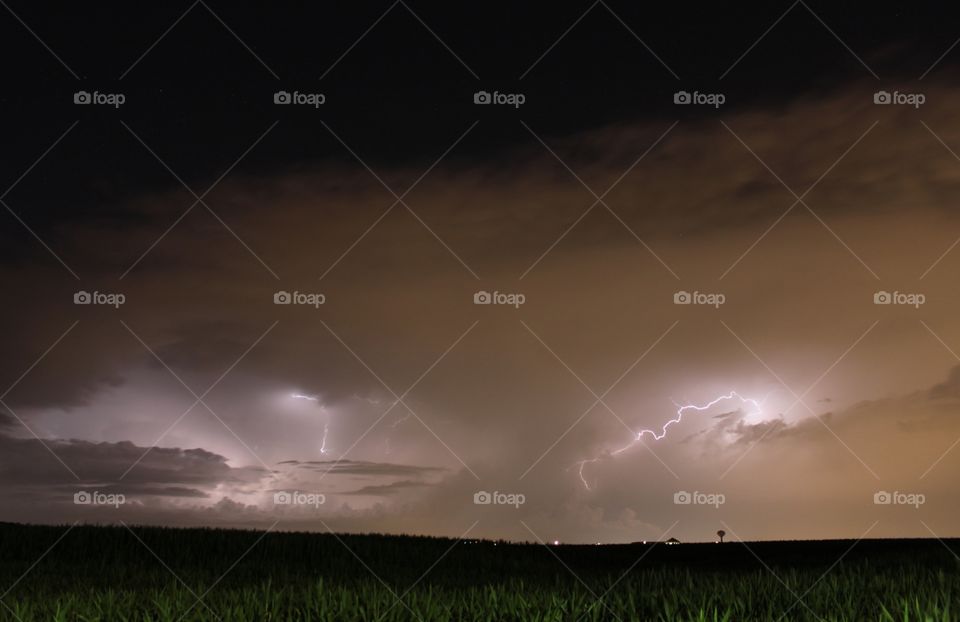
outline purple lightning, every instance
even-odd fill
[[[641,441],[644,435],[648,434],[658,441],[666,437],[668,428],[674,424],[680,423],[685,412],[690,410],[700,412],[708,410],[718,403],[727,400],[738,399],[743,404],[750,404],[755,410],[754,414],[762,414],[762,404],[765,399],[760,401],[742,396],[735,391],[731,391],[727,394],[721,395],[703,405],[688,404],[681,406],[675,403],[677,407],[676,416],[663,424],[659,434],[653,429],[644,429],[637,433],[630,443],[607,454],[613,456],[622,453]],[[577,462],[579,476],[584,486],[587,490],[591,489],[583,473],[586,464],[600,461],[604,456],[599,456]]]

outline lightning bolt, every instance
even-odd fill
[[[329,429],[329,416],[326,422],[325,421],[323,434],[321,442],[320,453],[325,455],[327,451],[326,446]],[[314,396],[297,393],[292,393],[290,398],[310,401],[316,403],[320,403],[319,396]]]
[[[411,417],[411,413],[408,411],[406,414],[396,420],[392,423],[391,428],[395,429],[402,423],[409,419]]]
[[[326,454],[326,444],[328,435],[329,427],[329,422],[325,423],[323,435],[320,450],[320,454]]]
[[[586,489],[592,490],[584,474],[585,465],[598,462],[608,455],[614,456],[626,451],[642,440],[645,435],[650,435],[655,441],[659,441],[666,437],[668,428],[682,421],[684,413],[689,411],[700,412],[706,411],[721,402],[729,400],[739,400],[742,405],[751,405],[755,411],[751,414],[763,415],[762,405],[766,398],[760,401],[742,396],[734,390],[721,395],[702,405],[691,404],[681,405],[674,403],[677,408],[675,417],[662,424],[659,434],[655,429],[641,429],[628,444],[604,455],[578,461],[571,466],[577,466],[580,479]]]

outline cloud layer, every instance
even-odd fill
[[[130,519],[144,522],[269,526],[278,516],[287,528],[460,534],[479,519],[475,534],[522,539],[627,541],[659,537],[670,528],[681,538],[708,538],[723,520],[741,538],[858,536],[878,519],[873,535],[929,535],[921,521],[946,536],[957,505],[948,478],[958,459],[948,449],[959,434],[956,312],[960,299],[952,286],[960,257],[947,251],[960,232],[953,201],[960,183],[960,164],[946,146],[960,145],[955,88],[930,84],[923,109],[873,105],[872,84],[857,84],[786,105],[679,123],[635,121],[567,137],[537,136],[517,125],[525,145],[490,159],[468,157],[476,129],[432,170],[430,160],[372,174],[361,166],[330,162],[267,177],[227,177],[206,199],[214,213],[196,207],[158,240],[194,200],[180,188],[135,199],[121,208],[136,216],[120,228],[108,221],[88,221],[58,251],[81,276],[82,290],[125,294],[122,308],[71,303],[78,284],[39,248],[31,261],[0,268],[16,300],[0,309],[8,329],[0,376],[13,386],[2,399],[17,417],[0,412],[0,484],[15,501],[0,518],[37,521]],[[614,455],[641,428],[661,426],[682,403],[702,404],[731,389],[764,400],[763,416],[722,407],[677,425],[671,437]],[[873,493],[883,490],[924,491],[929,502],[921,509],[874,506]],[[122,508],[76,507],[72,492],[92,488],[127,495]],[[272,495],[287,489],[325,495],[322,507],[276,507]],[[922,308],[872,303],[877,290],[925,293]],[[677,491],[723,493],[722,508],[674,505]],[[473,504],[476,491],[522,493],[521,508]],[[678,290],[725,295],[721,308],[673,304]],[[473,304],[477,290],[525,295],[522,307]],[[322,306],[273,304],[278,290],[326,296]],[[401,203],[382,184],[400,194],[428,171]],[[318,396],[316,402],[291,399],[293,392]]]

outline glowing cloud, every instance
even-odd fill
[[[329,431],[329,415],[324,424],[323,435],[321,440],[320,453],[325,455],[327,452],[327,442]],[[320,403],[319,396],[314,396],[298,393],[292,393],[290,397],[293,399],[309,401],[316,403]],[[321,408],[326,412],[323,408],[321,403]]]
[[[650,435],[655,441],[659,441],[667,436],[667,431],[669,427],[682,421],[684,413],[688,411],[702,412],[710,409],[720,402],[731,400],[739,400],[742,405],[749,405],[753,407],[755,415],[762,415],[762,404],[764,400],[758,401],[754,399],[743,397],[735,391],[730,391],[729,393],[721,395],[702,405],[689,404],[685,405],[677,405],[676,416],[663,424],[658,432],[652,429],[644,429],[638,432],[631,442],[624,446],[606,455],[614,456],[624,452],[634,446],[637,442],[641,441],[644,435]],[[577,462],[579,476],[584,486],[587,490],[591,489],[584,475],[584,466],[589,463],[596,463],[605,456],[599,456]]]

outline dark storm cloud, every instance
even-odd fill
[[[420,488],[431,485],[420,481],[403,480],[381,485],[372,485],[353,490],[339,493],[345,495],[368,496],[393,496],[411,489]]]
[[[960,366],[952,368],[949,378],[944,382],[938,384],[930,389],[930,397],[933,399],[939,399],[960,398]]]
[[[774,438],[790,426],[779,419],[774,420],[755,424],[748,424],[742,421],[738,421],[735,426],[730,432],[735,435],[738,443],[745,444],[751,444],[762,440],[769,437]]]
[[[577,221],[596,199],[521,126],[522,142],[494,157],[441,162],[405,200],[424,225],[400,205],[384,216],[394,199],[362,167],[323,163],[269,176],[228,176],[207,199],[242,243],[204,209],[193,209],[123,280],[117,279],[193,202],[179,190],[141,196],[127,207],[143,216],[122,231],[94,220],[80,225],[61,252],[68,258],[91,257],[79,286],[46,264],[3,271],[23,299],[0,310],[8,334],[0,375],[14,383],[77,318],[81,322],[3,398],[33,427],[49,429],[50,446],[85,482],[110,484],[194,402],[175,375],[199,394],[226,373],[202,404],[195,407],[125,479],[133,489],[157,491],[147,504],[127,509],[143,521],[270,524],[269,492],[291,487],[327,493],[324,521],[341,528],[458,534],[480,516],[484,534],[529,539],[518,518],[545,535],[584,541],[655,538],[678,517],[671,496],[679,489],[724,489],[731,500],[726,517],[753,535],[778,535],[757,521],[766,498],[787,497],[782,507],[807,516],[820,500],[856,510],[809,524],[807,536],[857,532],[876,482],[861,459],[881,477],[913,476],[895,485],[911,486],[957,434],[957,374],[934,387],[954,360],[917,320],[919,316],[948,343],[960,343],[952,278],[960,256],[948,254],[921,284],[917,278],[954,241],[960,226],[952,203],[960,186],[960,165],[919,120],[950,145],[960,145],[955,88],[930,83],[922,111],[873,105],[874,84],[855,84],[768,109],[740,109],[722,118],[681,121],[605,198],[616,218],[601,205]],[[605,191],[670,124],[640,121],[544,139],[597,193]],[[613,456],[639,428],[660,426],[674,413],[672,398],[702,402],[731,388],[772,397],[761,421],[738,412],[687,421],[668,439]],[[35,492],[69,482],[70,475],[34,439],[0,437],[5,481]],[[737,139],[737,135],[800,195],[876,122],[880,122],[805,198],[816,218],[801,205],[777,222],[795,199]],[[924,288],[931,302],[921,310],[874,306],[874,290]],[[672,294],[680,289],[723,290],[729,302],[718,310],[673,306]],[[76,288],[126,293],[128,301],[120,310],[72,305]],[[528,302],[520,309],[474,306],[471,298],[478,289],[523,292]],[[476,507],[472,496],[480,490],[524,493],[528,502],[519,508]],[[829,371],[808,398],[811,407],[830,395],[832,415],[796,407],[778,379],[799,391]],[[322,308],[273,305],[279,289],[327,294]],[[405,188],[430,162],[377,170],[392,187]],[[681,321],[604,399],[606,405],[583,411],[677,320]],[[921,482],[944,493],[956,459],[952,453]],[[877,319],[881,323],[834,368],[832,364]],[[602,456],[586,470],[588,490],[571,464]],[[683,515],[692,534],[717,521]],[[342,460],[319,460],[321,438],[330,457],[351,450]],[[321,396],[317,403],[290,400],[291,392]],[[758,242],[722,282],[719,274]],[[412,391],[381,420],[386,409],[415,382]],[[561,237],[565,236],[523,279],[519,277]],[[643,244],[678,272],[676,280]],[[749,449],[726,480],[717,478]],[[446,246],[479,275],[475,280]],[[299,512],[297,525],[318,526]]]
[[[345,460],[311,461],[302,462],[290,460],[278,463],[282,465],[292,465],[298,468],[333,475],[389,476],[407,477],[412,476],[422,476],[439,474],[447,470],[442,468],[362,461]]]
[[[190,203],[179,189],[165,195],[144,197],[128,206],[146,217],[122,234],[93,222],[79,228],[67,256],[105,255],[100,265],[116,265],[116,271],[86,276],[102,289],[121,288],[127,295],[130,324],[171,368],[209,383],[251,344],[276,316],[269,297],[276,288],[319,288],[317,279],[394,201],[367,172],[338,165],[267,178],[226,178],[212,194],[209,201],[248,246],[283,278],[278,282],[209,214],[197,208],[164,238],[121,283],[113,280],[144,252]],[[951,199],[960,184],[960,168],[908,107],[880,109],[872,104],[873,83],[862,83],[775,110],[747,110],[724,121],[799,194],[809,186],[879,118],[881,124],[807,200],[831,226],[860,214],[890,214],[906,205],[918,205],[948,217]],[[528,145],[500,156],[502,164],[477,162],[440,165],[407,199],[411,206],[460,257],[486,278],[516,278],[594,202],[590,194],[531,137]],[[719,122],[702,120],[679,124],[606,198],[612,209],[671,265],[684,260],[670,240],[703,238],[770,226],[794,198]],[[469,288],[469,276],[424,227],[398,207],[331,271],[323,286],[352,301],[350,312],[332,295],[325,316],[333,327],[368,321],[384,309],[402,323],[411,318],[409,306],[387,304],[364,291],[396,292],[400,304],[431,289],[459,283]],[[146,361],[157,367],[150,354],[119,326],[89,326],[83,317],[80,326],[64,339],[64,349],[84,352],[83,364],[54,355],[27,376],[10,398],[11,405],[73,406],[86,402],[93,393],[123,381],[119,369]],[[547,141],[598,193],[609,186],[670,124],[634,122]],[[259,370],[276,378],[312,382],[302,371],[305,363],[327,378],[322,389],[334,400],[380,388],[363,367],[312,356],[303,339],[278,333],[254,353]],[[2,377],[16,379],[71,322],[70,284],[56,295],[36,300],[29,333],[15,330],[0,369]],[[571,259],[638,249],[636,240],[599,206],[532,275],[554,273]],[[949,145],[960,141],[948,103],[952,91],[930,84],[924,118]],[[406,340],[394,335],[376,338],[396,351],[387,363],[387,372],[426,366],[430,362],[408,346],[430,327],[416,327]],[[383,172],[392,184],[418,177],[420,169],[400,169]],[[30,292],[30,281],[46,277],[22,272],[10,286]],[[318,323],[301,324],[309,340],[326,334]],[[637,259],[655,273],[660,268],[641,248]],[[24,322],[7,307],[4,320],[13,328]],[[911,177],[906,176],[900,156],[909,152]],[[729,249],[730,262],[753,240]],[[189,312],[180,302],[202,303]],[[423,274],[421,284],[413,284],[412,274]],[[882,147],[896,139],[897,150]],[[394,260],[403,255],[405,270]]]
[[[149,451],[130,442],[111,443],[77,440],[22,438],[0,433],[0,486],[17,488],[42,488],[46,486],[66,486],[75,490],[80,485],[103,484],[119,492],[143,495],[198,497],[207,495],[196,488],[211,488],[222,485],[239,486],[254,484],[269,475],[256,467],[232,468],[224,457],[202,449],[187,449],[156,447]],[[50,452],[54,453],[63,463],[56,460]],[[137,462],[137,466],[124,475]]]

